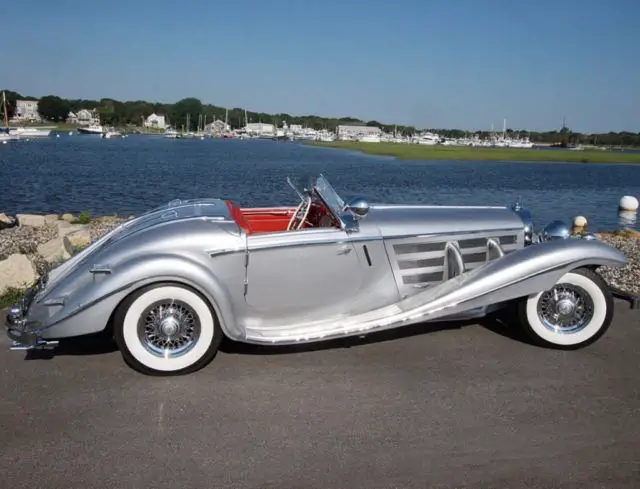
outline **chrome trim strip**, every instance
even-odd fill
[[[363,242],[378,241],[384,239],[379,236],[374,236],[372,237],[357,237],[322,239],[306,241],[299,240],[297,241],[293,240],[289,242],[271,243],[249,243],[248,248],[249,252],[268,249],[309,246],[321,246],[343,244],[354,244]]]
[[[385,204],[373,204],[369,207],[379,209],[416,209],[414,208],[423,209],[463,209],[461,210],[470,209],[502,209],[509,210],[509,207],[501,206],[459,206],[433,205],[407,204],[403,205]]]
[[[403,284],[408,285],[424,283],[437,283],[442,282],[443,276],[443,271],[438,272],[422,274],[403,275],[402,280]]]
[[[207,250],[206,253],[212,258],[223,255],[237,253],[241,252],[245,252],[247,250],[243,247],[241,248],[230,248],[215,250]]]
[[[430,258],[425,258],[410,260],[398,260],[398,268],[403,271],[405,270],[422,269],[427,268],[438,267],[442,268],[444,265],[444,256],[440,256],[436,257]]]
[[[392,235],[383,237],[386,239],[398,240],[411,238],[422,239],[440,239],[443,241],[451,241],[469,239],[477,237],[484,238],[488,235],[497,235],[497,236],[513,234],[517,235],[524,230],[521,228],[503,228],[501,229],[491,229],[474,231],[452,232],[447,232],[415,235],[417,234],[401,235]],[[460,236],[464,236],[466,238],[460,238]]]
[[[505,253],[499,242],[493,238],[491,238],[487,240],[488,256],[489,254],[488,258],[491,259],[491,252],[494,251],[498,254],[498,257],[501,257],[505,255]]]
[[[466,272],[465,266],[465,262],[463,258],[460,250],[458,246],[455,242],[446,242],[445,253],[446,258],[445,262],[446,270],[446,275],[442,280],[448,280],[454,277],[462,274]],[[454,261],[457,270],[452,270],[450,266],[450,260]]]

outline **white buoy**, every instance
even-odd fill
[[[639,204],[638,199],[632,196],[623,196],[620,200],[619,206],[619,210],[626,211],[630,211],[634,212],[638,210]]]
[[[69,135],[70,137],[73,133],[71,130],[69,133]]]
[[[61,136],[58,134],[56,134],[56,138],[59,138]]]
[[[578,228],[582,228],[586,226],[587,224],[587,219],[583,216],[576,216],[573,220],[573,226]]]

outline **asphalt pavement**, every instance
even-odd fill
[[[640,488],[640,311],[631,311],[627,303],[616,300],[616,320],[605,337],[586,349],[568,352],[548,350],[530,345],[512,330],[491,320],[480,323],[425,325],[398,332],[304,348],[252,347],[228,343],[207,368],[186,377],[157,378],[140,375],[126,366],[111,343],[97,340],[75,342],[59,347],[55,355],[8,351],[9,338],[0,338],[0,488],[143,488],[147,489],[226,488],[269,489],[390,488]]]

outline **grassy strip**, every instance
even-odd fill
[[[366,154],[395,157],[402,160],[460,160],[493,161],[536,161],[559,162],[592,163],[640,163],[640,153],[630,153],[602,150],[584,150],[580,151],[539,149],[499,148],[427,145],[392,143],[365,143],[346,141],[337,141],[333,142],[311,142],[310,145],[363,152]]]
[[[4,293],[0,295],[0,309],[6,308],[18,302],[22,296],[25,292],[25,289],[22,289],[14,287],[9,287]]]

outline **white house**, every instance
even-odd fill
[[[144,127],[151,128],[165,129],[166,125],[165,116],[163,115],[158,115],[154,113],[147,117],[144,123]]]
[[[273,124],[263,123],[249,123],[244,128],[247,133],[254,134],[262,135],[267,134],[272,134],[276,132],[276,128]]]
[[[67,117],[66,122],[71,124],[88,125],[95,123],[99,123],[99,118],[96,113],[95,108],[94,110],[81,109],[77,113],[69,112]]]
[[[370,136],[379,136],[382,134],[382,130],[377,127],[364,126],[348,125],[339,125],[337,128],[337,136],[340,140],[341,138],[350,139],[355,137]]]
[[[38,101],[26,100],[17,100],[13,120],[20,121],[40,121],[41,119],[38,110]]]
[[[231,129],[229,124],[225,124],[225,122],[221,120],[215,120],[215,121],[206,125],[204,129],[206,133],[218,133],[229,132]]]

